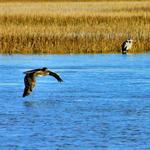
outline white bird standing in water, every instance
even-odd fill
[[[35,86],[36,81],[36,77],[41,76],[45,76],[49,75],[52,76],[57,79],[57,81],[61,82],[63,81],[58,74],[55,73],[49,70],[45,67],[43,68],[32,70],[31,70],[24,72],[25,76],[24,79],[25,89],[24,87],[23,97],[28,96],[32,91],[32,90]]]
[[[133,40],[132,39],[128,39],[122,43],[122,54],[127,54],[128,50],[132,48],[133,42]]]

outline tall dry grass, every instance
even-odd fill
[[[8,2],[95,2],[110,1],[149,1],[147,0],[0,0],[0,2],[5,2],[3,3]]]
[[[129,37],[133,38],[135,42],[132,50],[130,50],[131,53],[148,52],[150,51],[150,2],[148,1],[117,2],[71,2],[70,3],[64,2],[58,2],[52,3],[48,2],[38,3],[29,2],[23,3],[15,2],[17,3],[0,3],[0,53],[21,53],[25,54],[40,53],[116,53],[120,52],[122,42]]]

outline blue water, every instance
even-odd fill
[[[138,55],[54,55],[38,56],[11,55],[13,56],[0,55],[0,150],[83,150],[150,150],[150,54],[140,54]],[[28,97],[22,98],[24,86],[23,80],[24,76],[22,72],[31,69],[39,68],[40,67],[47,67],[56,72],[62,77],[64,81],[63,83],[58,83],[53,77],[39,77],[37,80],[37,84],[34,90]]]

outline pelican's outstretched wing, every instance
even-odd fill
[[[53,72],[49,71],[49,75],[52,76],[57,79],[58,82],[63,82],[63,81],[58,74],[57,74]]]
[[[24,79],[25,88],[24,89],[23,97],[27,96],[31,93],[33,88],[34,88],[35,84],[34,75],[32,74],[26,74],[26,75]]]
[[[42,70],[40,69],[33,69],[35,70],[31,70],[23,72],[25,74],[34,73]]]
[[[46,72],[47,68],[45,67],[37,69],[36,69],[23,72],[25,74],[32,74],[32,72],[35,76],[42,75],[46,75]]]

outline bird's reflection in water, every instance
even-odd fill
[[[38,107],[42,107],[46,108],[55,107],[60,104],[60,100],[55,100],[57,99],[53,100],[49,100],[51,99],[47,100],[36,100],[28,101],[24,101],[24,103],[23,103],[25,107],[34,107],[34,108]]]
[[[34,101],[24,101],[24,106],[29,107],[34,107]]]

